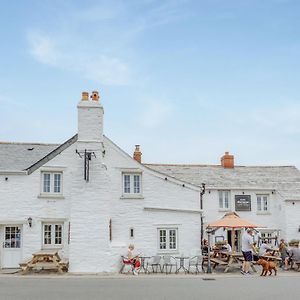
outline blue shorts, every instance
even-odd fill
[[[242,251],[245,261],[253,261],[253,258],[252,251],[245,251],[247,252]]]

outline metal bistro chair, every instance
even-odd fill
[[[203,259],[201,255],[196,255],[198,256],[195,256],[189,259],[188,272],[191,273],[191,268],[194,268],[195,270],[195,274],[201,273],[200,272],[200,268],[199,270],[200,265],[202,268],[202,272],[203,270],[202,261]]]
[[[166,275],[167,274],[171,274],[172,270],[173,265],[175,268],[175,272],[177,269],[177,262],[175,258],[176,257],[170,256],[163,256],[163,262],[162,271],[163,273],[165,268]],[[168,266],[169,268],[169,273],[168,270]]]
[[[152,267],[152,272],[154,273],[158,273],[158,270],[159,268],[161,273],[162,271],[162,269],[160,264],[161,258],[160,256],[153,256],[148,260],[146,270],[150,273],[148,269],[150,265],[151,269]]]

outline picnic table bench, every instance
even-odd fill
[[[61,259],[58,254],[58,250],[42,250],[33,254],[32,253],[32,258],[25,261],[19,264],[22,270],[22,274],[25,274],[34,269],[37,270],[41,270],[48,269],[57,270],[59,274],[64,272],[62,271],[67,271],[69,263],[67,259]]]

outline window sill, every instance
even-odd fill
[[[122,199],[144,199],[143,195],[139,194],[132,194],[124,195],[124,194],[119,198]]]
[[[61,194],[54,194],[50,193],[48,194],[40,194],[37,196],[38,198],[51,199],[65,199],[65,197]]]
[[[271,215],[271,212],[267,211],[265,212],[257,212],[257,215]]]
[[[173,256],[176,255],[180,255],[179,251],[177,250],[161,250],[161,249],[157,251],[157,254],[160,255],[166,255],[168,254]]]
[[[48,245],[43,245],[42,248],[42,250],[54,250],[63,249],[63,245],[56,245],[58,246],[50,245],[52,246]]]
[[[229,212],[232,210],[228,208],[229,209],[218,209],[219,212]]]

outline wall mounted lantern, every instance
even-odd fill
[[[28,217],[27,222],[28,220],[28,224],[31,229],[32,226],[32,218],[30,217]]]

